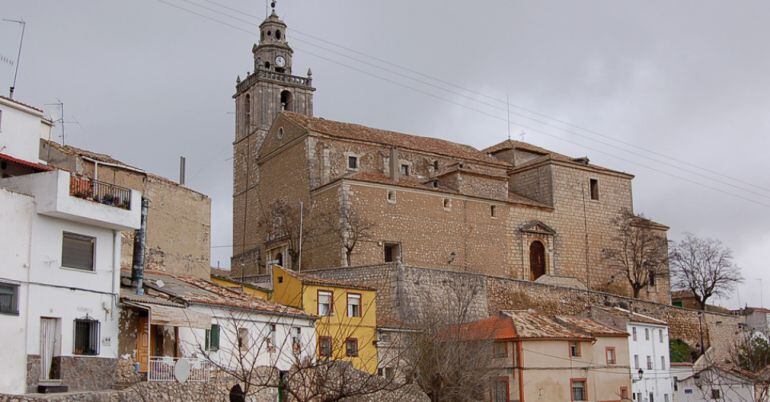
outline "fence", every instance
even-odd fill
[[[131,194],[130,189],[84,177],[78,177],[73,175],[70,179],[70,195],[76,197],[99,203],[124,209],[130,210]]]
[[[184,358],[164,357],[150,357],[149,361],[148,376],[148,381],[159,382],[168,382],[177,381],[173,370],[179,361],[186,361],[189,365],[189,375],[186,382],[207,382],[211,379],[214,369],[213,364],[206,360],[198,358]]]

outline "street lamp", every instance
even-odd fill
[[[638,378],[639,379],[636,379],[632,378],[632,382],[635,383],[640,381],[643,379],[644,371],[642,368],[639,368],[638,372],[637,370]]]

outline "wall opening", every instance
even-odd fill
[[[285,90],[281,92],[280,96],[281,110],[292,111],[293,109],[292,100],[293,102],[293,97],[291,92],[287,90]]]
[[[546,269],[545,248],[542,242],[538,241],[533,241],[530,245],[529,253],[530,267],[530,279],[533,281],[546,274]]]
[[[397,258],[400,258],[401,251],[400,250],[400,245],[397,243],[384,243],[384,262],[395,262]]]

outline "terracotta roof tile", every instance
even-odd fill
[[[26,167],[31,168],[39,172],[54,170],[51,166],[46,165],[21,159],[12,156],[4,153],[0,153],[0,160],[3,160],[18,164]]]
[[[459,330],[460,339],[467,340],[511,340],[517,338],[517,332],[513,322],[509,317],[499,316],[492,317],[453,327]]]
[[[510,317],[517,333],[520,339],[553,339],[566,340],[573,339],[577,340],[584,339],[589,340],[594,337],[581,331],[570,327],[560,322],[553,317],[548,316],[529,310],[525,311],[505,311],[504,314]]]
[[[576,330],[595,337],[627,337],[628,333],[626,332],[601,323],[595,320],[586,317],[568,316],[556,316],[555,318],[563,324]]]
[[[374,288],[347,282],[336,280],[332,280],[318,277],[313,275],[300,273],[283,268],[284,271],[300,280],[303,284],[344,288],[356,289],[370,291],[376,291]]]
[[[461,159],[502,166],[510,165],[505,162],[492,157],[473,147],[436,138],[426,137],[373,128],[357,124],[328,120],[321,118],[307,116],[291,112],[281,112],[292,121],[310,131],[335,137],[372,142],[423,152],[431,153]]]
[[[489,154],[493,154],[501,151],[514,149],[518,149],[542,155],[560,155],[565,158],[569,158],[568,156],[562,155],[550,150],[528,143],[509,139],[489,147],[482,150],[482,152]]]

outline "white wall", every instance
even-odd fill
[[[220,349],[210,354],[211,359],[225,366],[231,366],[237,363],[237,327],[247,328],[249,332],[249,338],[250,354],[244,360],[250,363],[254,362],[256,366],[273,366],[281,370],[287,370],[297,361],[292,351],[291,332],[292,328],[297,327],[301,328],[302,348],[300,358],[314,358],[316,350],[316,335],[313,321],[308,319],[276,316],[255,312],[246,312],[239,310],[229,310],[199,305],[192,305],[191,309],[208,314],[212,316],[212,324],[220,324]],[[180,328],[179,336],[180,340],[180,348],[185,356],[195,356],[205,342],[205,330],[200,329]],[[270,334],[270,324],[276,324],[276,347],[274,352],[268,351],[268,343],[263,341]]]
[[[44,120],[42,113],[9,100],[0,98],[0,153],[8,154],[17,158],[32,162],[40,162],[39,155],[40,138],[48,138],[52,126]]]
[[[16,394],[25,392],[26,378],[26,326],[27,276],[29,272],[30,245],[32,221],[34,213],[34,201],[32,197],[8,191],[0,187],[0,220],[2,227],[0,234],[0,282],[19,285],[18,301],[19,305],[19,315],[0,314],[0,340],[3,344],[0,348],[0,360],[4,367],[0,380],[0,393],[7,393]]]
[[[673,386],[670,368],[670,361],[668,329],[666,326],[629,322],[627,326],[627,331],[630,335],[628,339],[631,374],[633,379],[639,379],[638,368],[645,370],[641,381],[632,382],[632,393],[642,393],[642,399],[636,402],[649,402],[649,393],[654,393],[654,402],[665,402],[667,395],[668,401],[672,401]],[[647,356],[651,356],[653,365],[652,371],[647,368]],[[634,365],[634,355],[639,355],[639,368]],[[645,330],[650,332],[650,340],[645,339]],[[633,340],[633,331],[636,327],[637,339]],[[662,366],[661,357],[665,358],[665,366]],[[662,342],[660,338],[661,330],[663,334]]]
[[[675,393],[675,401],[680,402],[691,402],[710,401],[712,389],[718,389],[721,395],[720,402],[754,402],[754,397],[753,386],[745,381],[731,375],[709,370],[700,373],[697,381],[692,375],[690,371],[690,376],[678,384],[678,389]]]

